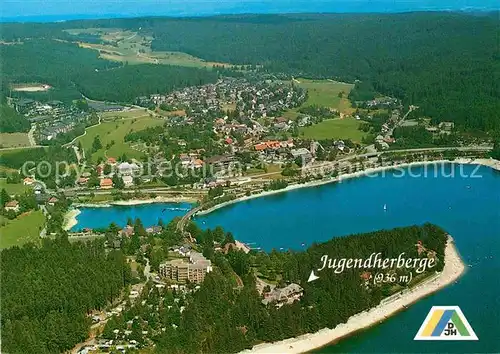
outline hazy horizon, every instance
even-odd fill
[[[243,2],[235,0],[169,0],[168,2],[155,0],[129,1],[99,0],[76,1],[72,0],[4,0],[1,18],[4,21],[31,22],[35,21],[44,22],[78,19],[154,16],[206,16],[224,14],[261,13],[307,13],[318,12],[361,13],[374,12],[391,13],[417,11],[459,11],[470,10],[487,11],[500,9],[495,0],[462,0],[458,1],[448,0],[400,1],[392,0],[302,0],[290,2],[285,0],[247,0]]]

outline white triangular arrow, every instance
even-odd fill
[[[309,282],[319,279],[319,278],[320,277],[315,275],[313,270],[312,270],[309,277],[307,282]]]

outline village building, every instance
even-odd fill
[[[111,189],[113,187],[113,183],[111,179],[109,178],[104,178],[100,180],[100,188],[103,189]]]
[[[301,158],[304,163],[307,163],[311,161],[312,159],[312,155],[308,149],[304,148],[300,148],[296,149],[292,149],[291,152],[290,152],[293,158],[294,159]]]
[[[122,175],[122,180],[124,183],[125,187],[130,187],[134,185],[133,181],[133,177],[129,175],[124,175],[123,177]]]
[[[29,186],[34,185],[32,184],[36,181],[33,178],[27,177],[25,179],[24,177],[23,183],[24,185]]]
[[[135,232],[133,227],[129,225],[127,225],[121,230],[120,231],[120,235],[123,237],[129,237],[133,236]]]
[[[133,163],[123,162],[118,165],[118,171],[120,174],[121,175],[132,175],[137,173],[140,172],[140,168],[137,164]]]
[[[454,123],[452,122],[440,122],[438,126],[441,130],[449,132],[450,131],[454,129]]]
[[[212,270],[211,261],[206,259],[201,253],[195,252],[190,252],[190,259],[188,263],[183,259],[174,259],[160,264],[159,271],[160,276],[179,282],[183,282],[187,281],[198,284],[202,282],[207,274]]]
[[[58,201],[59,200],[55,197],[51,197],[47,202],[48,205],[50,206],[54,206]]]
[[[6,203],[4,208],[6,209],[4,210],[18,212],[19,210],[19,202],[15,200],[13,200]]]
[[[262,300],[262,304],[267,305],[273,303],[278,308],[286,304],[290,304],[296,301],[300,300],[303,294],[303,288],[297,284],[292,283],[284,288],[276,288],[272,290],[272,291],[268,293],[264,293],[264,299]]]
[[[88,178],[84,177],[80,177],[76,182],[77,184],[82,186],[87,184],[88,180]]]

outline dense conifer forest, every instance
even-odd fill
[[[57,99],[66,102],[81,98],[82,94],[89,98],[100,100],[132,103],[138,96],[156,93],[166,93],[178,88],[195,85],[200,85],[215,81],[217,77],[217,72],[194,68],[160,65],[143,65],[129,66],[99,58],[99,53],[95,50],[80,48],[77,44],[48,39],[26,39],[22,44],[0,45],[0,56],[3,62],[2,73],[2,91],[4,95],[24,96],[45,101]],[[34,82],[48,84],[53,87],[46,93],[26,93],[10,92],[10,83],[31,83]]]
[[[130,268],[121,252],[115,250],[106,255],[102,241],[70,244],[67,240],[61,239],[55,241],[45,240],[40,248],[30,245],[2,250],[1,255],[1,263],[2,351],[8,353],[55,353],[69,350],[77,343],[87,338],[91,320],[85,315],[94,309],[100,309],[119,297],[123,288],[130,280]]]
[[[28,120],[24,116],[19,114],[11,107],[4,103],[0,103],[0,132],[6,133],[21,132],[28,132],[30,128],[30,124]]]
[[[207,83],[214,83],[217,79],[217,73],[213,71],[176,66],[170,66],[147,64],[142,65],[128,65],[117,69],[99,72],[92,72],[87,75],[78,77],[77,86],[82,93],[89,98],[93,99],[117,102],[133,102],[139,96],[160,93],[164,94],[183,87],[203,85]]]

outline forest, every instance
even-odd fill
[[[118,298],[123,287],[129,283],[131,278],[130,269],[121,251],[112,251],[107,254],[104,249],[103,241],[71,244],[63,237],[55,240],[44,240],[42,247],[38,248],[32,245],[7,249],[1,252],[1,296],[2,316],[1,321],[2,351],[10,353],[55,353],[69,350],[77,343],[87,338],[91,320],[86,316],[92,309],[100,309]]]
[[[0,103],[0,132],[5,133],[24,132],[28,132],[30,129],[30,124],[28,120],[24,116],[19,114],[11,107],[4,103]]]
[[[148,64],[132,66],[125,65],[99,58],[99,53],[95,50],[80,48],[77,44],[47,39],[29,39],[20,44],[0,46],[0,54],[3,63],[2,72],[2,93],[6,96],[11,94],[15,97],[28,97],[42,101],[59,100],[67,103],[80,98],[82,94],[92,99],[130,103],[134,101],[136,97],[156,93],[166,93],[185,86],[198,85],[214,82],[217,78],[217,72],[202,69],[162,65],[152,65]],[[52,88],[46,92],[25,93],[11,92],[9,85],[13,83],[33,83],[31,82],[49,84]]]
[[[188,86],[197,86],[215,82],[218,74],[214,71],[184,67],[147,64],[141,65],[129,65],[111,70],[87,73],[87,75],[80,75],[76,80],[76,85],[83,94],[88,98],[108,101],[129,103],[134,101],[139,96],[160,93],[164,94]]]

